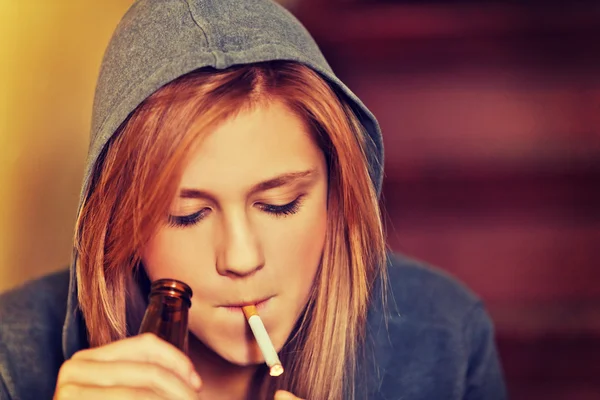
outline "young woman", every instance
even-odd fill
[[[378,204],[383,171],[382,137],[375,119],[357,97],[334,75],[307,32],[288,12],[270,1],[221,0],[137,0],[118,27],[103,60],[94,107],[91,144],[76,229],[74,260],[70,273],[57,273],[2,295],[0,310],[0,399],[285,399],[504,399],[505,393],[490,321],[479,300],[449,277],[405,258],[386,254]],[[171,277],[188,283],[194,291],[190,313],[190,343],[188,355],[152,335],[137,335],[150,281]],[[239,306],[255,303],[286,370],[281,377],[270,377]]]

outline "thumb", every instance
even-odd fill
[[[275,400],[302,400],[291,393],[286,391],[280,390],[278,390],[275,394]]]

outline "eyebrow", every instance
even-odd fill
[[[317,173],[316,169],[308,169],[310,170],[285,173],[254,185],[249,191],[249,195],[288,185],[307,178],[313,178]],[[215,201],[215,196],[206,191],[196,189],[184,188],[180,190],[179,197],[187,199],[199,199],[203,198]]]

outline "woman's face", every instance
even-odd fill
[[[226,120],[205,138],[184,170],[177,195],[172,202],[169,221],[161,227],[143,250],[143,261],[150,279],[175,278],[188,283],[194,291],[190,313],[190,332],[223,358],[237,365],[248,365],[263,362],[262,357],[249,330],[240,305],[258,303],[258,310],[277,350],[282,348],[307,301],[320,262],[325,240],[327,212],[327,170],[324,156],[300,119],[279,102],[262,105]]]

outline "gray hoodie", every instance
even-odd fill
[[[368,134],[368,156],[371,180],[379,193],[383,176],[383,153],[382,136],[375,118],[356,96],[336,77],[307,31],[288,11],[267,0],[139,0],[131,7],[118,26],[103,59],[94,102],[90,147],[82,191],[83,197],[99,154],[119,126],[142,101],[165,84],[186,73],[205,66],[223,69],[233,65],[275,60],[290,60],[303,63],[319,73],[344,95]],[[406,258],[390,255],[388,264],[393,310],[371,309],[369,315],[370,349],[372,362],[365,362],[363,370],[369,378],[363,383],[371,399],[504,399],[506,395],[495,347],[492,324],[479,300],[451,277]],[[88,346],[85,323],[78,308],[75,268],[50,275],[3,294],[0,299],[0,400],[51,399],[60,365],[77,351]]]

